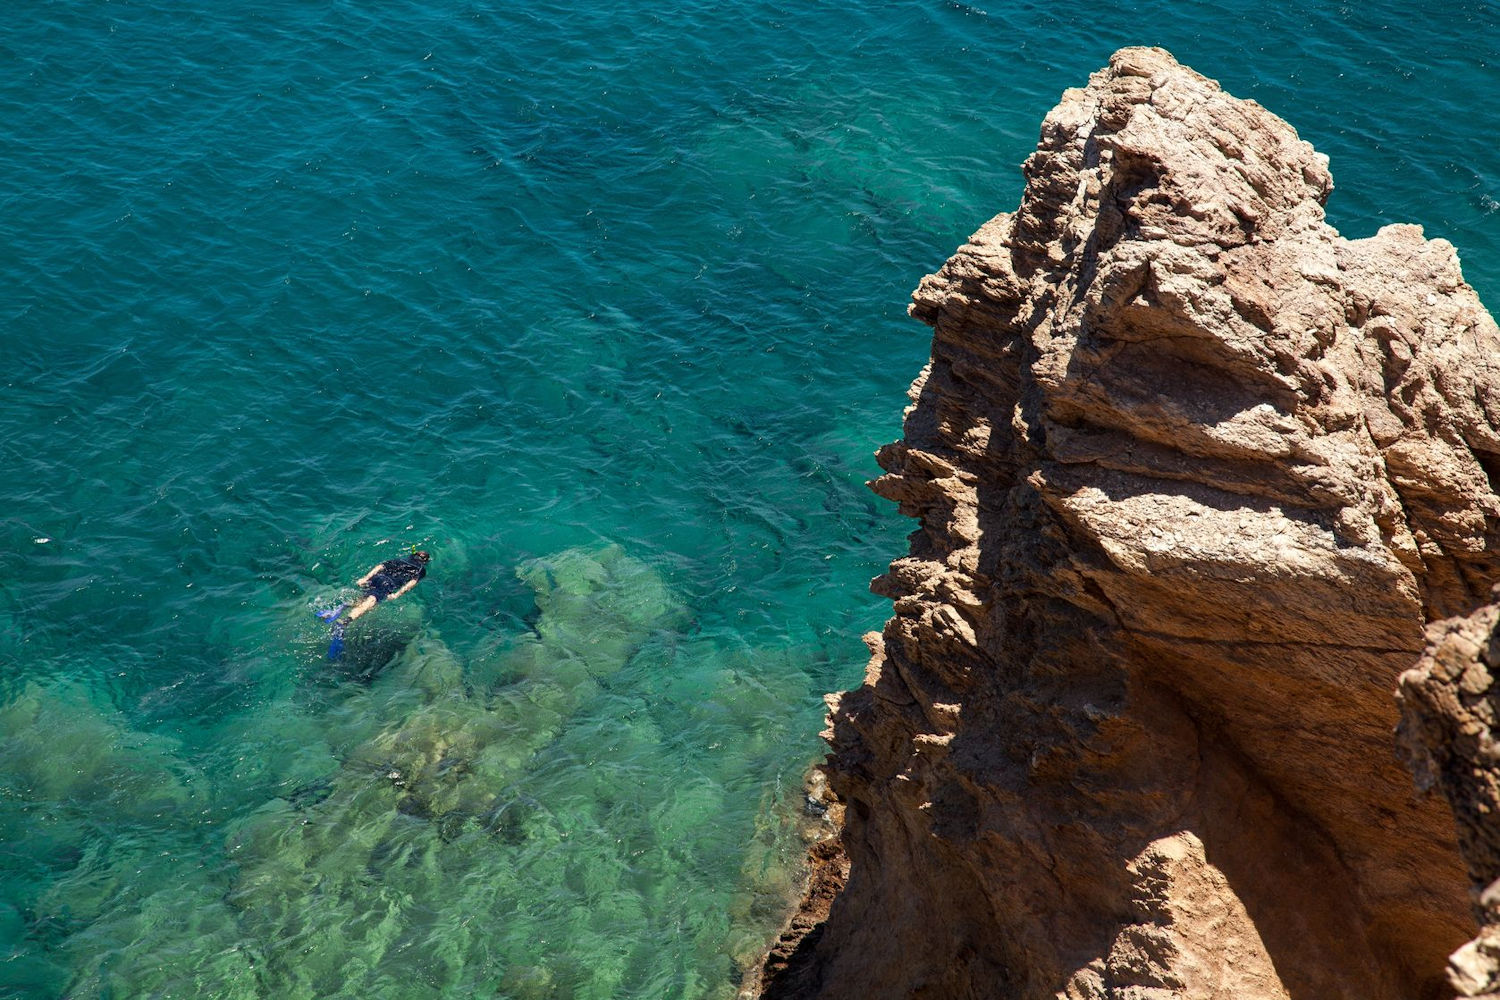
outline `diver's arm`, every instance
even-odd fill
[[[393,600],[405,594],[415,587],[420,579],[412,579],[406,583],[392,595],[389,599]]]
[[[362,587],[366,585],[372,578],[380,572],[384,562],[374,567],[362,577],[356,581],[356,585]]]

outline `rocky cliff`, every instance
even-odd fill
[[[1447,956],[1476,933],[1451,811],[1439,796],[1419,797],[1394,750],[1396,679],[1422,654],[1427,623],[1475,609],[1500,571],[1500,332],[1462,277],[1453,246],[1404,224],[1348,241],[1324,222],[1329,163],[1284,122],[1153,49],[1125,49],[1046,117],[1018,211],[995,217],[915,292],[912,314],[934,328],[931,362],[914,382],[902,440],[882,449],[876,490],[920,522],[909,548],[873,586],[895,604],[860,688],[831,699],[829,783],[845,809],[841,849],[820,849],[818,890],[766,968],[764,996],[847,998],[1400,998],[1445,996]]]
[[[1460,847],[1468,865],[1475,915],[1482,928],[1478,936],[1450,957],[1449,980],[1460,996],[1500,1000],[1500,818],[1500,738],[1500,686],[1494,679],[1500,671],[1500,603],[1492,603],[1469,616],[1445,620],[1429,627],[1427,649],[1418,665],[1400,677],[1401,725],[1397,728],[1402,747],[1423,791],[1440,787],[1457,820]],[[1500,601],[1500,587],[1491,596]]]

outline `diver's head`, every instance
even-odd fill
[[[431,557],[429,552],[425,551],[415,551],[411,558],[420,563],[425,563],[429,562]]]

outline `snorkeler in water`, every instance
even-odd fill
[[[398,598],[413,589],[426,574],[431,553],[414,550],[410,556],[387,560],[374,567],[356,582],[364,593],[357,601],[346,602],[335,608],[315,612],[318,618],[332,624],[332,638],[328,655],[330,659],[337,659],[342,651],[345,626],[365,614],[381,602]]]

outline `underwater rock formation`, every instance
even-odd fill
[[[1393,748],[1395,681],[1420,655],[1428,622],[1477,607],[1500,568],[1500,333],[1462,276],[1454,247],[1405,224],[1347,241],[1323,221],[1332,182],[1327,162],[1286,123],[1153,49],[1126,49],[1046,116],[1019,210],[993,218],[916,290],[911,314],[934,328],[931,362],[913,384],[902,439],[878,453],[886,474],[871,486],[921,523],[904,555],[872,587],[895,602],[860,689],[831,699],[829,782],[846,809],[841,839],[849,875],[825,922],[803,916],[805,935],[765,972],[764,997],[1401,998],[1443,995],[1446,957],[1475,933],[1451,813],[1438,797],[1417,798]]]
[[[352,632],[340,663],[325,661],[326,633],[307,612],[318,594],[268,602],[281,618],[247,647],[225,642],[213,662],[235,678],[258,677],[234,713],[177,737],[136,730],[108,687],[75,680],[0,686],[0,842],[27,845],[0,858],[0,996],[199,996],[225,1000],[349,996],[486,996],[523,1000],[660,995],[728,1000],[753,966],[797,885],[802,851],[828,824],[806,812],[795,753],[808,737],[806,701],[830,651],[818,643],[751,644],[736,625],[697,618],[658,569],[612,544],[572,548],[519,564],[512,614],[491,614],[482,628],[436,631],[420,599],[396,605]]]
[[[272,971],[274,975],[324,994],[327,982],[345,981],[394,947],[384,908],[371,908],[365,894],[377,874],[383,891],[429,898],[442,875],[471,855],[534,838],[544,846],[566,838],[568,832],[551,829],[548,812],[522,791],[527,765],[540,748],[556,740],[569,718],[623,668],[652,633],[676,620],[682,608],[658,574],[614,545],[595,550],[573,549],[519,566],[517,575],[534,590],[538,614],[534,633],[521,637],[505,655],[507,684],[493,692],[469,690],[461,663],[437,637],[420,636],[380,673],[366,696],[355,696],[341,714],[347,730],[336,735],[344,765],[326,779],[292,792],[239,823],[227,845],[240,870],[227,899],[254,938],[271,940],[295,938],[317,927],[341,926],[339,939]],[[430,965],[435,976],[453,978],[461,957],[434,944],[431,955],[403,942],[402,960]]]
[[[429,630],[393,643],[351,640],[350,675],[280,703],[261,755],[247,780],[280,793],[257,808],[240,805],[243,788],[215,794],[173,756],[173,742],[135,733],[69,691],[30,690],[0,708],[0,748],[9,756],[0,830],[42,828],[57,869],[73,869],[39,886],[25,907],[0,905],[0,933],[48,937],[57,963],[22,971],[40,985],[36,996],[185,995],[236,998],[390,994],[416,981],[435,994],[464,994],[466,976],[491,977],[489,996],[609,995],[624,973],[623,962],[581,969],[575,956],[561,955],[551,965],[495,962],[498,925],[526,940],[535,925],[512,902],[553,892],[585,867],[601,937],[639,919],[640,903],[613,888],[629,875],[623,859],[580,854],[577,821],[537,798],[539,757],[571,737],[571,725],[650,642],[682,621],[683,607],[658,573],[617,546],[572,549],[521,565],[516,573],[535,594],[535,627],[493,651],[492,662],[479,671]],[[180,830],[174,852],[144,838],[99,838],[90,808]],[[205,852],[228,857],[228,870],[182,862]],[[603,797],[591,786],[577,792],[592,801]],[[282,743],[304,739],[307,752]],[[182,823],[184,812],[206,822]]]

